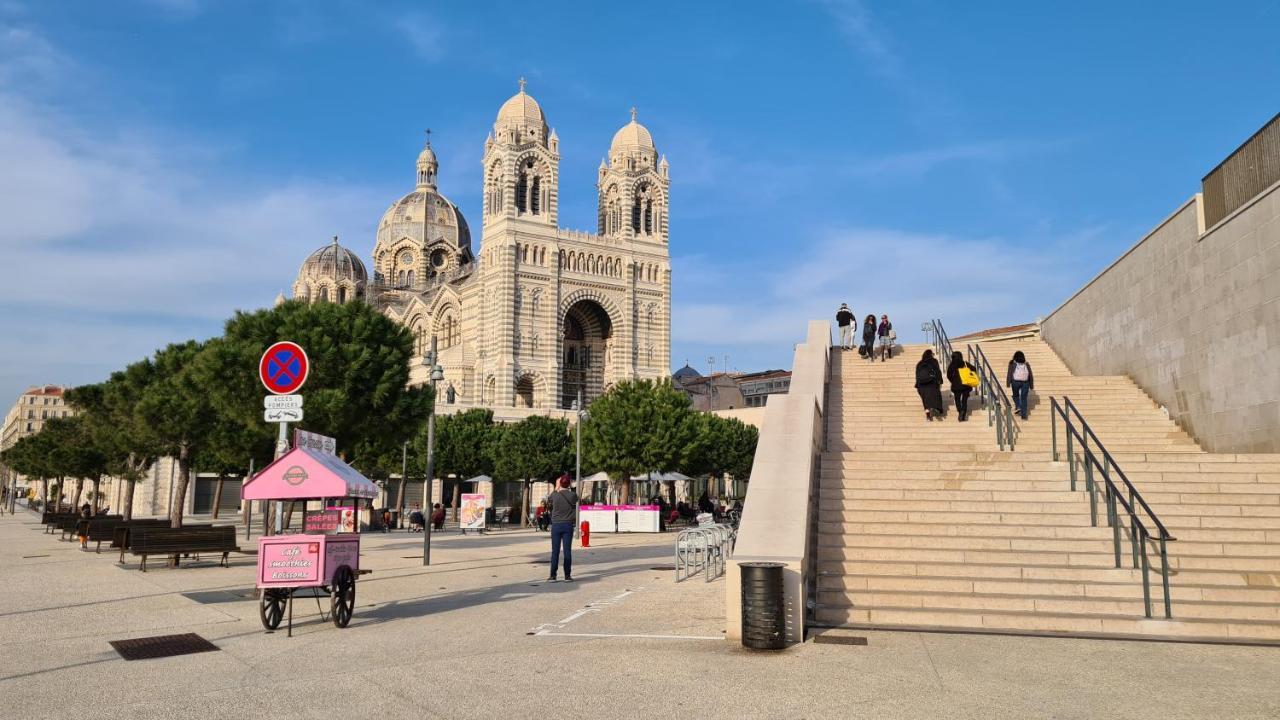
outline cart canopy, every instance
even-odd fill
[[[276,460],[254,476],[242,489],[242,498],[246,500],[293,500],[317,498],[375,498],[379,492],[377,486],[337,456],[303,446],[295,448]]]

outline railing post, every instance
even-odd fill
[[[1092,463],[1089,462],[1089,456],[1085,455],[1085,479],[1086,489],[1089,495],[1090,502],[1091,525],[1096,528],[1097,513],[1095,490],[1094,484]],[[1076,489],[1073,485],[1072,490]]]
[[[1143,535],[1143,551],[1141,554],[1141,562],[1144,602],[1144,609],[1145,617],[1149,619],[1152,617],[1152,607],[1150,593],[1149,570],[1149,562],[1145,550],[1146,534],[1144,530]]]
[[[1159,541],[1160,545],[1160,554],[1162,581],[1165,615],[1166,619],[1171,619],[1171,601],[1169,583],[1169,575],[1166,539],[1162,534]]]
[[[1069,471],[1071,487],[1074,491],[1077,485],[1077,471],[1075,462],[1073,433],[1069,419],[1064,419],[1066,440],[1067,459],[1069,466]]]
[[[1138,544],[1140,538],[1138,528],[1138,520],[1135,508],[1130,503],[1129,510],[1129,514],[1130,526],[1129,530],[1133,559],[1133,568],[1138,568],[1140,564],[1139,555],[1145,560],[1145,548],[1140,548]]]
[[[1056,462],[1060,459],[1056,442],[1057,438],[1057,408],[1056,399],[1051,398],[1051,455],[1052,461]]]
[[[1109,523],[1112,528],[1113,540],[1114,563],[1116,568],[1122,568],[1121,558],[1120,537],[1120,529],[1116,504],[1115,489],[1109,481],[1106,486],[1109,518]]]

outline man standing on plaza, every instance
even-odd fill
[[[571,571],[572,563],[572,542],[576,507],[578,503],[578,497],[572,488],[570,475],[566,471],[557,479],[556,488],[548,497],[550,508],[550,528],[552,545],[549,582],[558,582],[557,574],[560,557],[563,552],[564,581],[573,582]]]
[[[848,307],[846,303],[842,303],[836,315],[840,336],[840,346],[842,350],[849,350],[853,348],[856,325],[855,321],[855,317]]]

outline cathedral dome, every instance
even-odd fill
[[[367,272],[363,263],[355,253],[338,244],[336,235],[331,243],[314,251],[302,264],[300,275],[315,279],[323,278],[338,281],[346,280],[357,283],[367,283]]]
[[[647,128],[638,122],[636,110],[632,108],[631,121],[616,132],[610,145],[609,158],[616,164],[625,164],[628,168],[641,169],[653,166],[657,161],[657,151],[650,133]],[[624,159],[631,162],[624,163]]]
[[[355,253],[338,244],[336,235],[332,242],[311,253],[303,263],[293,287],[293,297],[309,301],[335,301],[339,303],[364,297],[368,278],[365,266]]]
[[[514,144],[534,142],[544,145],[548,142],[548,126],[544,115],[538,103],[524,91],[525,81],[521,78],[519,92],[507,100],[500,108],[494,126],[495,133],[499,141]]]

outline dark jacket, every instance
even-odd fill
[[[554,523],[575,522],[575,511],[578,501],[576,493],[571,488],[562,488],[552,492],[547,498],[551,508],[550,521]]]
[[[915,387],[919,388],[926,385],[937,385],[941,384],[942,374],[940,366],[936,358],[932,358],[928,360],[922,360],[917,363],[916,370],[916,378]],[[930,372],[931,378],[929,382],[921,382],[922,368],[927,368]]]
[[[962,361],[958,363],[952,362],[947,369],[947,378],[951,385],[951,391],[955,393],[973,389],[963,383],[960,377],[960,369],[966,367],[976,372],[976,368],[968,362]]]
[[[1015,361],[1011,360],[1008,366],[1007,379],[1007,385],[1011,388],[1014,381],[1013,375],[1015,367],[1017,363]],[[1034,389],[1034,377],[1030,362],[1024,364],[1026,365],[1028,373],[1028,378],[1027,380],[1029,388]]]
[[[836,316],[837,322],[839,327],[845,327],[854,322],[856,326],[856,321],[852,313],[847,310],[840,310]]]
[[[874,321],[865,323],[862,332],[863,339],[868,342],[870,342],[875,338],[876,332],[876,325]]]

